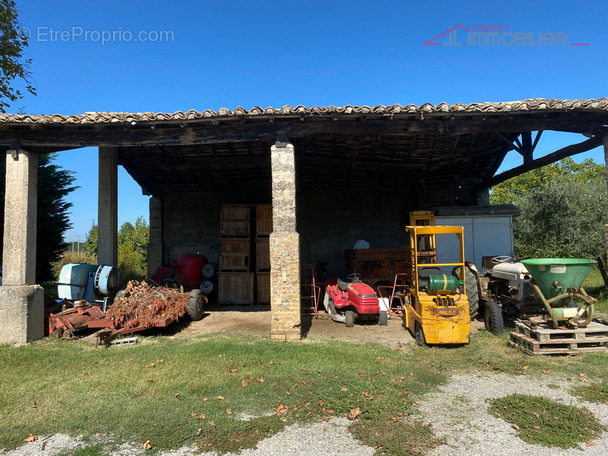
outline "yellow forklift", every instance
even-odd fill
[[[464,257],[463,227],[424,225],[406,227],[410,237],[410,243],[412,251],[411,284],[408,288],[403,311],[404,325],[414,336],[419,345],[450,344],[465,344],[469,342],[470,324],[469,305],[465,291],[465,283],[455,276],[464,277],[465,270]],[[458,246],[459,258],[458,262],[438,263],[436,252],[437,241],[444,242],[444,238],[448,243]],[[459,274],[454,275],[457,270]]]

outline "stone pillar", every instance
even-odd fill
[[[22,150],[9,150],[6,154],[6,180],[2,269],[3,273],[3,284],[0,288],[0,343],[22,345],[34,340],[41,339],[44,335],[44,296],[42,287],[35,285],[36,263],[37,197],[37,181],[38,159],[36,154]]]
[[[278,141],[271,148],[272,193],[273,215],[273,231],[269,237],[271,270],[270,274],[271,302],[271,338],[275,340],[299,340],[301,336],[300,327],[300,260],[299,235],[296,230],[296,188],[294,146],[284,141]]]
[[[117,244],[118,222],[118,201],[117,197],[118,191],[117,162],[118,154],[116,148],[109,148],[99,147],[99,170],[98,193],[98,264],[104,264],[117,265]]]
[[[163,264],[162,226],[162,203],[160,198],[152,197],[149,201],[149,213],[150,227],[149,225],[150,234],[147,252],[147,273],[148,277],[152,277],[156,271],[157,268]]]

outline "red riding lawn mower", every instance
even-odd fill
[[[364,321],[376,321],[381,325],[387,325],[387,310],[380,310],[378,298],[376,292],[368,285],[360,280],[360,274],[354,273],[347,277],[350,282],[341,281],[338,277],[337,284],[333,285],[327,285],[324,300],[324,307],[329,316],[335,321],[345,323],[345,327],[353,327],[355,322]]]

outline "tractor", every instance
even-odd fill
[[[457,269],[461,277],[465,276],[463,228],[444,226],[407,226],[412,250],[411,283],[408,289],[403,308],[404,325],[414,336],[418,345],[433,344],[465,344],[469,342],[470,326],[469,304],[465,290],[465,283],[457,277],[453,270]],[[455,262],[438,263],[435,249],[438,234],[441,240],[447,235],[455,235],[459,244],[459,260]]]
[[[548,320],[555,329],[564,324],[570,327],[584,327],[593,317],[595,299],[588,296],[581,286],[595,262],[591,260],[579,259],[530,259],[516,262],[509,256],[496,256],[483,258],[483,273],[479,274],[474,264],[466,263],[466,281],[469,300],[479,306],[487,330],[498,336],[504,329],[504,317],[525,319],[531,321]],[[577,305],[574,299],[580,301],[582,305]]]
[[[360,280],[360,274],[354,273],[348,276],[349,283],[338,278],[336,284],[327,285],[323,303],[327,313],[333,321],[343,322],[346,327],[353,327],[355,322],[370,321],[377,321],[381,325],[387,325],[388,318],[386,309],[380,309],[379,302],[376,292],[368,285]]]

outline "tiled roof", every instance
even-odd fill
[[[256,106],[249,110],[239,107],[231,111],[226,108],[221,108],[217,111],[209,110],[202,111],[190,110],[186,112],[180,111],[172,113],[157,113],[89,112],[79,115],[32,115],[0,114],[0,123],[73,124],[97,124],[196,120],[212,118],[227,118],[243,116],[249,117],[262,116],[292,116],[296,115],[319,116],[368,114],[373,115],[397,114],[438,113],[510,113],[547,110],[564,111],[608,111],[608,98],[580,100],[564,100],[537,98],[528,100],[495,103],[489,102],[464,104],[460,103],[452,105],[445,103],[434,105],[426,103],[419,106],[412,104],[404,106],[399,104],[389,105],[366,106],[320,107],[291,106],[287,105],[280,108],[269,107],[264,109]]]

